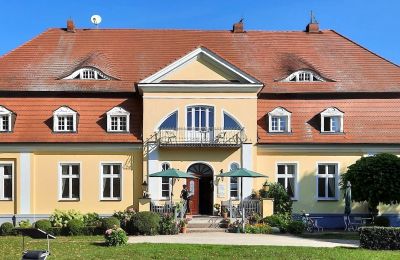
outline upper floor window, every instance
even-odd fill
[[[12,125],[13,120],[15,117],[13,112],[9,110],[2,106],[0,106],[0,132],[11,132],[13,123]]]
[[[187,128],[192,129],[204,129],[213,128],[214,126],[214,108],[210,106],[189,106],[191,107],[187,107],[187,119],[186,117],[187,124]]]
[[[322,112],[321,113],[321,132],[328,133],[339,133],[343,132],[343,119],[344,113],[338,109],[334,107],[330,107],[332,108],[328,108]]]
[[[281,107],[278,107],[268,113],[268,118],[269,132],[285,133],[290,132],[291,132],[291,112],[290,112],[285,109]]]
[[[129,132],[130,117],[130,113],[128,111],[121,107],[114,107],[114,108],[108,111],[107,114],[107,131],[110,132]]]
[[[178,111],[176,111],[171,114],[160,124],[159,129],[166,130],[176,130],[178,126]]]
[[[237,130],[242,128],[238,122],[232,116],[225,112],[223,114],[223,129],[226,130]]]
[[[82,68],[74,72],[70,75],[64,78],[65,79],[74,79],[93,80],[110,80],[111,78],[99,70],[92,67],[84,67],[86,68]]]
[[[56,132],[76,132],[77,130],[77,112],[66,106],[62,106],[53,112],[53,131]]]
[[[293,73],[281,81],[292,82],[318,82],[325,81],[324,78],[317,74],[313,71],[309,70],[300,70]]]

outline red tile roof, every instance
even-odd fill
[[[66,142],[73,143],[132,143],[141,142],[141,133],[142,115],[141,102],[136,98],[89,98],[67,97],[63,98],[53,97],[0,97],[0,104],[16,114],[16,120],[12,133],[0,133],[0,143],[31,142],[62,143]],[[62,106],[67,106],[79,113],[77,133],[53,133],[53,111]],[[121,106],[130,112],[130,133],[106,133],[106,112],[116,106]]]
[[[400,108],[400,98],[398,94],[396,98],[377,98],[371,95],[371,98],[336,98],[328,99],[324,98],[306,99],[258,99],[258,133],[259,143],[275,144],[315,143],[356,143],[363,144],[367,143],[376,144],[399,144],[400,142]],[[320,133],[320,117],[319,113],[329,107],[335,107],[344,112],[344,133],[332,134]],[[268,113],[278,106],[282,106],[291,112],[291,122],[292,133],[288,134],[280,134],[268,133],[268,128],[267,123],[268,117]]]
[[[331,30],[325,30],[320,33],[249,31],[245,33],[232,33],[228,31],[164,30],[102,29],[78,29],[74,34],[61,29],[50,29],[20,47],[0,58],[0,90],[23,91],[84,91],[129,92],[135,91],[134,84],[156,72],[198,46],[204,46],[236,66],[263,82],[265,86],[262,92],[267,93],[315,92],[400,92],[400,67],[378,56]],[[95,66],[109,75],[120,80],[106,81],[94,81],[58,80],[84,65]],[[315,70],[323,76],[335,82],[295,83],[281,83],[276,81],[296,70],[305,68]]]

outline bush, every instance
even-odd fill
[[[85,226],[101,226],[102,222],[101,223],[101,219],[97,213],[88,213],[84,215],[83,216],[83,221]]]
[[[21,228],[31,228],[32,226],[32,224],[31,224],[29,219],[25,220],[20,220],[22,221],[18,222],[18,226]]]
[[[10,235],[14,234],[13,230],[14,228],[13,224],[9,222],[3,222],[5,223],[1,224],[0,229],[0,235],[4,236],[9,235]]]
[[[374,226],[385,227],[389,227],[390,225],[390,221],[387,217],[383,216],[378,216],[374,218]]]
[[[164,235],[169,235],[178,234],[179,232],[179,230],[177,222],[175,220],[173,215],[171,214],[166,214],[161,217],[161,218],[159,226],[159,234]]]
[[[133,216],[129,222],[127,228],[128,228],[128,232],[129,234],[140,235],[156,235],[158,232],[160,224],[160,217],[157,213],[151,212],[139,212]]]
[[[82,235],[92,236],[97,235],[103,235],[104,233],[102,227],[94,226],[84,226],[82,229]]]
[[[290,217],[289,215],[281,214],[274,214],[274,215],[267,217],[262,220],[262,222],[267,224],[272,227],[278,227],[281,233],[286,233],[287,231],[288,226],[291,221]]]
[[[78,219],[82,221],[84,220],[83,217],[83,216],[79,211],[71,210],[66,211],[58,210],[56,209],[52,215],[50,217],[50,221],[53,227],[66,227],[69,221],[73,219]]]
[[[287,231],[292,234],[302,234],[304,232],[305,228],[305,226],[303,222],[301,221],[293,221],[289,223],[287,227]]]
[[[292,204],[293,204],[292,200],[288,194],[286,190],[281,184],[277,183],[270,183],[269,186],[269,191],[264,191],[262,188],[259,192],[261,197],[264,198],[270,198],[274,199],[274,214],[286,214],[291,215],[292,209]]]
[[[126,229],[127,223],[129,222],[133,215],[137,214],[136,213],[132,208],[129,208],[123,211],[118,211],[113,214],[113,217],[115,217],[118,219],[119,219],[121,227],[124,229]]]
[[[51,227],[48,232],[49,233],[54,236],[67,235],[66,228],[56,227]]]
[[[113,228],[105,231],[105,244],[108,246],[119,246],[126,245],[128,240],[128,238],[125,231],[123,229],[119,228]]]
[[[368,249],[381,250],[385,249],[388,250],[400,250],[400,228],[390,227],[361,227],[360,230],[360,247]]]
[[[50,221],[46,219],[41,219],[43,220],[39,220],[35,222],[34,227],[42,230],[46,232],[48,232],[49,231],[51,227],[51,223]]]
[[[260,224],[251,225],[247,224],[245,227],[245,233],[260,234],[270,234],[272,233],[272,229],[269,225],[265,224],[264,224],[258,223]]]
[[[107,217],[109,218],[104,218],[100,221],[102,221],[102,226],[103,233],[106,230],[111,229],[115,227],[119,228],[120,226],[120,220],[115,217]]]
[[[78,219],[73,219],[69,221],[68,222],[67,227],[67,231],[68,235],[82,235],[83,227],[84,229],[84,224],[82,220]]]

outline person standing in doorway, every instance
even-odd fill
[[[185,217],[186,215],[186,214],[190,214],[190,205],[189,207],[190,200],[189,191],[187,189],[187,185],[183,185],[183,188],[181,192],[180,197],[181,199],[185,200],[185,208],[186,206],[185,212]]]

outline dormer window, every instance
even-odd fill
[[[293,73],[281,81],[288,82],[321,82],[326,81],[324,78],[314,72],[310,70],[301,70]]]
[[[0,106],[0,132],[11,132],[13,123],[12,125],[13,120],[15,117],[13,112],[9,110],[2,106]]]
[[[285,109],[281,107],[278,107],[268,113],[269,132],[274,133],[286,133],[291,132],[291,112],[290,112]]]
[[[342,133],[343,131],[343,117],[344,113],[338,109],[334,107],[331,107],[321,112],[321,132],[326,133]]]
[[[66,106],[63,106],[53,112],[53,131],[56,132],[76,132],[77,130],[77,112]]]
[[[74,72],[70,75],[64,78],[65,79],[73,79],[92,80],[110,80],[111,78],[99,70],[95,68],[91,67],[84,67],[86,68],[82,68]]]
[[[107,132],[129,132],[129,127],[130,121],[129,123],[130,114],[128,111],[121,107],[114,107],[114,108],[108,111],[107,114]]]

